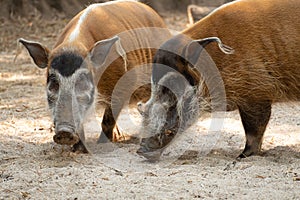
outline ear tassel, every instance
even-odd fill
[[[217,41],[218,43],[219,48],[223,53],[228,54],[233,54],[234,53],[234,49],[228,46],[223,44],[219,38],[218,39],[220,40]]]
[[[122,58],[124,62],[125,73],[126,72],[128,71],[127,64],[127,57],[126,53],[121,44],[121,39],[119,38],[116,42],[116,50],[118,53]]]
[[[219,49],[224,53],[227,54],[232,54],[234,53],[234,49],[222,43],[221,39],[217,37],[209,37],[207,38],[202,39],[198,40],[195,40],[195,41],[200,43],[201,45],[203,42],[203,47],[205,47],[208,43],[213,42],[217,42],[218,44]]]

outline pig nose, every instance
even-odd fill
[[[79,142],[79,140],[80,140],[78,136],[75,132],[74,128],[73,128],[69,126],[58,126],[56,130],[56,132],[54,136],[53,137],[54,141],[59,144],[66,145],[73,145]]]
[[[141,156],[145,157],[149,162],[157,162],[159,159],[162,152],[161,150],[156,150],[152,151],[147,148],[143,146],[144,147],[140,147],[137,151],[136,153]]]

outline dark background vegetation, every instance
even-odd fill
[[[18,38],[23,38],[49,44],[50,47],[70,19],[90,4],[100,2],[105,2],[109,0],[0,0],[0,52],[9,52],[17,50],[17,42]],[[178,31],[182,30],[187,27],[188,22],[187,13],[187,9],[188,5],[193,4],[200,6],[212,6],[216,7],[232,0],[140,0],[140,1],[149,5],[158,11],[168,25],[168,28]]]
[[[109,1],[107,0],[45,0],[0,0],[0,17],[9,19],[19,17],[40,17],[48,19],[52,19],[56,17],[65,17],[69,18],[73,16],[78,12],[91,3]],[[224,3],[232,1],[233,0],[141,0],[141,2],[148,4],[156,10],[160,12],[168,11],[173,10],[182,11],[186,11],[187,6],[190,4],[194,4],[202,6],[218,6]]]

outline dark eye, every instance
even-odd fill
[[[78,102],[82,104],[83,105],[91,105],[92,101],[93,103],[94,92],[94,88],[93,84],[92,77],[88,74],[83,73],[78,76],[78,78],[75,83],[75,92]]]
[[[77,92],[79,92],[90,91],[92,88],[92,83],[87,74],[80,74],[80,77],[79,75],[78,79],[75,84],[75,88]]]
[[[48,90],[52,92],[57,92],[59,89],[59,84],[57,78],[56,79],[55,75],[50,75],[48,81]]]

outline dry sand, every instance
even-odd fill
[[[151,199],[300,199],[300,103],[278,104],[274,106],[270,122],[265,135],[262,150],[262,155],[249,157],[240,161],[234,160],[242,150],[245,142],[243,129],[237,112],[228,113],[221,130],[207,134],[211,123],[211,118],[202,118],[183,135],[174,146],[166,150],[160,162],[154,163],[149,163],[135,153],[138,146],[133,144],[115,144],[106,146],[103,152],[99,152],[94,148],[90,155],[73,154],[68,147],[57,145],[52,140],[53,134],[51,120],[47,109],[45,93],[45,72],[36,68],[32,63],[27,53],[23,50],[15,63],[12,62],[16,51],[9,42],[13,43],[16,37],[25,37],[43,42],[51,46],[54,41],[54,36],[65,21],[56,26],[39,23],[37,28],[34,24],[22,24],[23,30],[20,24],[14,24],[16,30],[15,35],[9,35],[14,28],[9,26],[6,33],[2,32],[6,38],[2,39],[5,52],[0,53],[0,199]],[[136,133],[140,118],[135,109],[130,109],[130,119],[127,113],[123,113],[119,121],[120,126],[126,131]],[[179,30],[184,26],[185,22],[184,16],[173,15],[166,19],[171,28]],[[87,126],[92,131],[99,131],[97,123],[91,122]],[[52,32],[46,31],[45,27],[50,27]],[[128,125],[129,118],[132,123]]]

